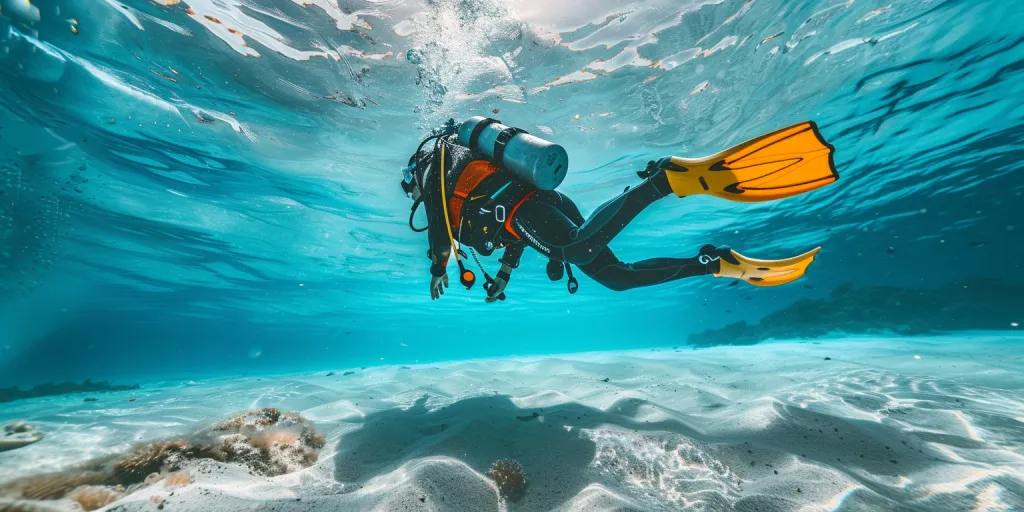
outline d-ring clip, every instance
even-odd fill
[[[713,257],[709,255],[705,254],[699,254],[698,261],[702,264],[706,265],[714,261],[717,261],[721,258],[717,256]]]

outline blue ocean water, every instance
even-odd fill
[[[761,337],[829,336],[841,333],[1013,330],[1024,320],[1021,161],[1024,156],[1024,11],[1015,2],[952,0],[904,1],[671,0],[566,2],[458,0],[3,0],[0,24],[0,386],[92,377],[124,381],[281,372],[511,355],[728,343],[757,343]],[[545,258],[528,251],[501,304],[485,304],[482,290],[451,289],[439,302],[430,301],[426,237],[408,230],[409,201],[399,187],[400,169],[423,137],[446,119],[489,115],[565,146],[572,162],[562,190],[588,213],[638,180],[633,171],[664,155],[702,156],[797,121],[815,120],[834,148],[840,181],[810,194],[771,203],[739,204],[706,197],[664,200],[646,210],[612,245],[623,260],[692,256],[702,244],[729,245],[751,256],[781,259],[821,245],[823,250],[803,281],[776,288],[730,287],[726,279],[696,278],[617,294],[584,277],[575,296],[544,274]]]

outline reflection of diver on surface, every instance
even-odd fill
[[[761,287],[788,283],[802,276],[820,248],[786,260],[753,260],[729,249],[705,245],[693,258],[655,258],[624,264],[607,246],[645,207],[671,194],[681,197],[703,193],[739,202],[761,202],[793,196],[832,183],[838,178],[832,159],[833,148],[825,142],[814,123],[806,122],[774,132],[704,159],[669,157],[648,164],[647,169],[638,173],[644,181],[600,206],[590,217],[585,219],[571,199],[554,189],[564,177],[568,162],[563,148],[492,120],[476,117],[457,127],[453,121],[423,142],[405,170],[403,189],[414,199],[413,214],[421,201],[427,209],[428,226],[415,231],[428,231],[432,298],[438,298],[448,284],[446,266],[454,247],[462,284],[470,289],[476,277],[462,262],[468,256],[459,246],[487,255],[502,247],[501,268],[494,278],[484,272],[488,302],[504,299],[504,290],[527,245],[548,257],[547,274],[554,281],[569,273],[569,292],[577,291],[570,265],[576,265],[591,278],[612,290],[626,290],[704,274],[741,279]],[[434,148],[422,150],[432,140]]]

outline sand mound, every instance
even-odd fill
[[[293,451],[280,466],[213,457],[185,464],[192,484],[127,488],[128,495],[111,506],[120,512],[152,511],[158,502],[170,510],[298,512],[312,510],[542,511],[813,510],[1011,510],[1024,508],[1024,468],[1019,451],[1024,439],[1024,407],[1018,399],[1024,387],[1024,347],[1019,340],[946,338],[922,340],[870,339],[809,343],[772,343],[753,347],[635,353],[582,354],[569,357],[474,361],[399,368],[373,368],[343,378],[322,373],[289,378],[219,382],[188,387],[188,397],[169,389],[165,398],[183,408],[215,408],[232,397],[267,397],[328,429],[330,440],[314,463]],[[232,420],[220,437],[244,434],[266,446],[303,438],[301,431],[259,436],[261,423],[286,418],[268,411]],[[501,492],[492,468],[500,460],[514,460],[528,480],[516,500]],[[176,444],[152,445],[135,453],[138,460],[168,460],[188,450]],[[93,484],[89,473],[80,473],[59,485],[64,489]],[[121,436],[133,432],[114,414],[103,425]],[[19,458],[60,438],[49,436],[45,442],[6,455]],[[278,468],[305,467],[282,474]],[[218,432],[216,424],[200,431]]]

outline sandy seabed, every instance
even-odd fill
[[[0,454],[0,481],[69,467],[84,460],[125,451],[134,444],[185,434],[200,425],[250,408],[273,407],[299,412],[329,437],[318,463],[301,471],[277,477],[257,476],[240,466],[209,461],[190,462],[191,484],[172,488],[149,486],[103,509],[115,511],[176,511],[423,511],[900,510],[1024,510],[1024,339],[1018,335],[962,335],[924,338],[853,338],[815,342],[774,342],[756,346],[576,354],[353,369],[278,377],[223,379],[101,395],[98,402],[87,403],[78,395],[14,402],[0,407],[0,420],[22,418],[39,426],[48,436],[37,444]],[[503,500],[486,472],[494,460],[518,460],[527,476],[527,490],[517,502]]]

